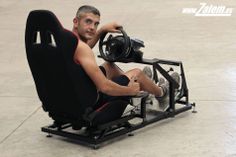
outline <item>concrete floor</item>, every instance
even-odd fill
[[[236,156],[236,43],[236,10],[234,10],[231,17],[198,17],[181,13],[183,8],[200,8],[200,2],[216,5],[223,5],[227,7],[236,8],[236,1],[232,0],[223,1],[219,0],[206,0],[202,1],[194,0],[138,0],[130,2],[123,0],[108,1],[104,0],[97,1],[73,0],[69,1],[49,0],[39,0],[35,1],[25,0],[0,0],[0,92],[0,157],[49,157],[53,156],[62,157],[118,157],[122,156],[133,157],[151,157],[155,156],[170,157],[231,157]],[[172,119],[162,121],[135,132],[135,136],[122,138],[97,150],[93,150],[63,138],[55,136],[49,140],[39,128],[52,122],[45,112],[43,112],[38,99],[26,59],[24,44],[24,35],[26,19],[29,12],[34,9],[48,9],[54,12],[66,28],[71,29],[72,25],[72,19],[78,7],[84,4],[96,5],[102,13],[101,24],[112,21],[116,21],[122,24],[130,36],[139,38],[145,41],[145,58],[158,58],[174,60],[181,60],[184,64],[187,79],[190,92],[190,100],[196,102],[198,113],[185,112]],[[129,69],[141,65],[128,64],[124,69]],[[93,52],[99,52],[96,46]],[[97,61],[102,64],[102,59]]]

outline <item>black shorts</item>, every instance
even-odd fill
[[[129,101],[131,97],[132,96],[111,96],[101,92],[99,92],[99,99],[97,105],[96,104],[95,108],[99,108],[102,105],[110,101],[119,100]],[[124,75],[120,75],[120,76],[113,78],[112,81],[122,86],[126,86],[128,85],[130,80],[129,79],[128,77]],[[99,66],[99,67],[105,76],[106,76],[106,71],[104,67],[103,66]]]

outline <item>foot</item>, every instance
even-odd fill
[[[153,76],[153,73],[150,67],[149,66],[145,66],[143,69],[143,73],[149,78],[152,80]]]
[[[157,97],[157,99],[159,102],[159,106],[162,111],[166,111],[169,107],[169,82],[164,80],[164,78],[160,78],[159,85],[163,90],[163,96],[161,97]],[[173,72],[170,76],[179,84],[180,82],[180,76],[177,72]]]

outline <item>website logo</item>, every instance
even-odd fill
[[[215,5],[204,3],[200,3],[200,8],[183,8],[182,13],[185,14],[194,14],[194,16],[231,16],[233,12],[233,8],[229,8],[223,5]]]

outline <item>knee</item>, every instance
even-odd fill
[[[143,75],[143,71],[141,69],[137,68],[133,69],[133,71],[135,76],[139,77]]]
[[[137,68],[136,68],[134,69],[133,69],[125,73],[125,74],[129,79],[133,79],[131,78],[135,77],[139,80],[143,80],[142,79],[144,75],[143,71],[141,69]]]

